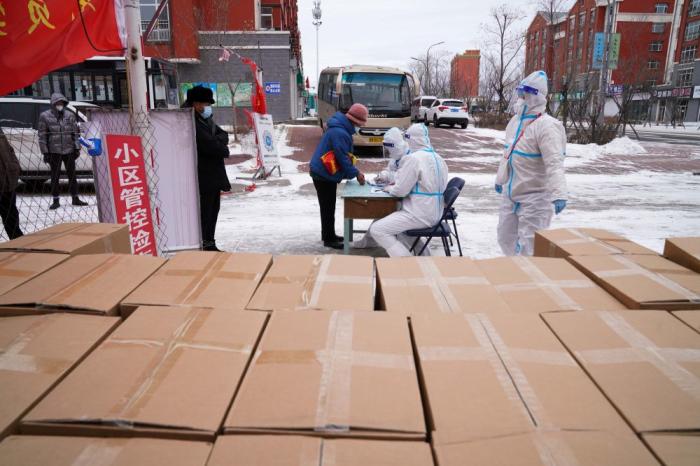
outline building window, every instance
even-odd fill
[[[688,14],[689,17],[700,15],[700,0],[691,0],[689,7]]]
[[[658,60],[650,59],[648,62],[648,69],[658,69],[659,67],[659,62]]]
[[[663,23],[653,23],[652,26],[652,33],[663,33],[665,30],[665,24]]]
[[[579,59],[579,61],[582,57],[582,49],[580,46],[577,50],[577,54],[576,55],[577,59]]]
[[[693,81],[693,76],[694,68],[688,68],[686,69],[682,69],[678,71],[677,86],[680,87],[684,87],[691,86]]]
[[[665,3],[657,3],[655,6],[655,13],[667,13],[668,11],[668,5]]]
[[[700,20],[698,20],[687,24],[686,29],[685,36],[685,40],[688,41],[694,40],[700,37]]]
[[[648,87],[652,87],[656,86],[656,80],[654,79],[650,79],[646,81],[646,86]]]
[[[658,52],[662,51],[663,45],[663,41],[657,41],[659,40],[650,42],[649,47],[649,51],[656,52]]]
[[[579,14],[579,27],[583,27],[585,24],[586,17],[586,13],[584,12]]]
[[[260,14],[260,21],[261,29],[273,29],[274,25],[273,24],[273,20],[272,7],[266,7],[262,6]]]
[[[595,22],[596,14],[596,9],[594,8],[592,9],[591,10],[590,17],[591,27],[593,27]]]
[[[696,45],[684,46],[681,51],[680,63],[690,63],[694,61],[696,56],[697,50],[697,43]]]
[[[573,17],[570,17],[569,26],[570,31],[573,31],[575,27],[575,17],[571,16]]]
[[[167,5],[161,14],[160,14],[153,30],[147,39],[151,41],[161,42],[170,40],[169,7]],[[157,9],[161,1],[159,0],[140,0],[141,26],[142,32],[145,32]]]

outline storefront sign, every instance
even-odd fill
[[[700,99],[700,86],[695,86],[694,89],[693,95],[693,99]]]
[[[275,95],[280,94],[281,94],[281,83],[279,82],[265,82],[264,87],[266,95],[267,94]]]

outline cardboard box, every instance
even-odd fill
[[[664,249],[664,257],[695,272],[700,273],[700,237],[679,237],[675,238],[670,238],[666,239]]]
[[[20,313],[32,314],[56,311],[65,311],[104,315],[116,315],[121,301],[139,285],[165,263],[165,259],[155,257],[118,254],[96,254],[74,256],[46,272],[0,296],[0,307],[14,307],[14,310],[0,309],[0,315],[8,315]]]
[[[700,433],[675,434],[664,433],[652,434],[645,434],[642,436],[644,440],[654,452],[662,461],[665,466],[696,466],[700,464]]]
[[[0,319],[0,438],[13,432],[19,419],[30,409],[98,344],[119,323],[119,319],[65,314],[51,314],[53,315],[10,317]],[[5,464],[0,457],[0,464]]]
[[[51,268],[66,260],[68,256],[55,254],[0,252],[0,295],[5,293]]]
[[[491,466],[559,466],[566,465],[589,466],[659,466],[658,462],[637,437],[631,434],[614,434],[592,431],[552,431],[521,434],[447,445],[440,445],[435,447],[438,466],[461,466],[468,465]]]
[[[122,315],[127,316],[140,305],[188,305],[199,307],[224,308],[242,310],[248,303],[270,265],[273,256],[267,254],[223,253],[194,251],[180,253],[171,259],[153,275],[121,302]]]
[[[537,314],[465,314],[461,315],[434,315],[412,316],[411,322],[428,413],[428,423],[435,444],[457,443],[539,430],[581,430],[631,433],[630,429]]]
[[[27,252],[42,252],[74,255],[108,253],[132,254],[128,226],[123,224],[95,223],[64,223],[55,225],[40,231],[25,235],[19,238],[0,244],[0,251]]]
[[[679,319],[695,330],[700,332],[700,310],[691,310],[689,311],[674,311],[673,314]]]
[[[325,439],[301,436],[236,435],[218,437],[207,466],[332,466],[373,466],[377,465],[388,466],[433,466],[433,460],[429,444],[420,442],[363,440],[364,439]]]
[[[536,313],[560,310],[575,310],[626,309],[623,305],[564,259],[529,257],[504,257],[476,261],[478,268],[496,289],[512,311],[519,313]]]
[[[180,307],[143,307],[138,309],[78,367],[22,420],[20,428],[22,433],[39,434],[118,436],[151,436],[188,440],[213,440],[232,400],[267,317],[265,313]]]
[[[694,309],[700,305],[700,275],[660,256],[640,255],[612,256],[572,256],[568,259],[589,277],[631,309],[658,309],[673,310]],[[598,309],[610,310],[612,308],[600,307]]]
[[[284,310],[307,310],[311,309],[332,310],[374,311],[374,263],[372,257],[334,255],[318,256],[290,256],[275,256],[271,266],[246,309],[271,311]]]
[[[564,258],[570,256],[602,255],[617,254],[640,254],[659,255],[654,251],[642,246],[608,230],[588,228],[566,228],[562,229],[542,230],[535,233],[535,239],[534,256]]]
[[[404,258],[380,258],[376,260],[379,303],[380,309],[414,315],[426,313],[503,312],[509,311],[508,306],[476,265],[475,261],[465,257],[406,257]]]
[[[278,312],[272,314],[259,348],[224,424],[224,433],[291,433],[332,437],[349,436],[369,438],[425,439],[425,422],[406,317],[387,313],[320,312]]]
[[[34,436],[12,436],[0,443],[0,464],[7,466],[45,465],[58,466],[205,466],[212,447],[211,443],[154,439],[105,438]]]
[[[619,312],[601,312],[579,313],[550,313],[542,315],[544,319],[595,382],[638,433],[659,431],[700,430],[700,339],[700,335],[668,313],[655,311]]]

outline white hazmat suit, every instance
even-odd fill
[[[382,219],[376,221],[369,227],[369,233],[378,244],[385,249],[390,257],[410,256],[411,239],[402,234],[407,230],[430,227],[437,223],[442,215],[444,207],[443,195],[448,181],[448,171],[446,163],[432,148],[427,129],[424,124],[413,124],[406,132],[409,154],[402,157],[392,185],[386,187],[385,191],[394,196],[402,198],[400,210]]]
[[[383,145],[384,155],[390,158],[386,169],[380,172],[375,179],[376,183],[390,184],[395,182],[395,175],[398,170],[401,158],[409,152],[408,147],[403,134],[399,128],[393,127],[386,132],[383,139]]]
[[[554,207],[559,212],[566,206],[567,192],[564,168],[564,161],[566,146],[566,135],[563,125],[556,119],[544,113],[548,89],[546,72],[536,71],[524,79],[518,88],[519,98],[515,107],[516,113],[507,126],[503,157],[499,166],[496,179],[496,190],[503,193],[498,228],[498,241],[504,255],[533,255],[534,231],[549,228]]]

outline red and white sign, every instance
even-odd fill
[[[125,135],[106,135],[107,151],[116,217],[118,223],[124,223],[129,225],[132,250],[134,254],[157,256],[155,233],[152,219],[149,194],[141,138],[137,136]]]

